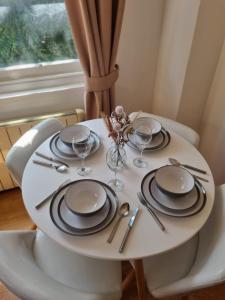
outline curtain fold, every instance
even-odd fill
[[[119,68],[116,64],[116,57],[118,48],[123,16],[125,5],[125,0],[65,0],[66,6],[77,51],[86,77],[85,84],[85,89],[84,100],[87,119],[97,118],[100,116],[100,112],[103,111],[107,114],[110,114],[115,101],[114,96],[114,84],[118,77],[119,73]]]

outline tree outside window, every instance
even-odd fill
[[[69,26],[64,2],[59,0],[0,0],[0,68],[23,64],[29,64],[47,62],[77,58],[77,55],[72,38]]]

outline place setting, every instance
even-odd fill
[[[145,206],[154,212],[158,212],[165,215],[178,218],[192,216],[202,211],[206,203],[207,197],[205,189],[203,186],[189,171],[182,167],[171,165],[167,165],[151,171],[145,175],[141,183],[141,193],[139,193],[139,198],[143,197],[144,201],[141,201]]]
[[[81,160],[81,166],[77,169],[77,173],[81,176],[85,176],[90,173],[91,169],[90,167],[84,165],[85,158],[95,153],[99,148],[101,143],[100,138],[95,132],[91,130],[87,127],[79,124],[75,124],[75,125],[67,127],[62,130],[54,135],[51,139],[49,145],[50,149],[54,156],[54,158],[39,151],[34,152],[37,158],[33,158],[33,163],[42,166],[54,169],[59,173],[66,173],[70,166],[67,161]],[[42,160],[38,159],[41,158]]]
[[[61,131],[56,134],[51,138],[49,146],[52,153],[58,158],[66,160],[79,160],[82,158],[79,149],[86,147],[89,148],[88,155],[92,155],[99,149],[100,145],[100,138],[97,133],[91,130],[87,127],[79,124],[75,124],[75,125],[65,128]]]
[[[127,145],[131,148],[138,151],[144,152],[150,152],[160,150],[168,146],[171,140],[170,133],[166,129],[162,127],[161,123],[157,120],[153,118],[149,117],[136,117],[131,124],[131,129],[127,133]],[[138,167],[138,162],[136,162],[136,163]]]
[[[118,199],[116,193],[106,184],[100,181],[91,179],[84,179],[71,182],[58,189],[56,193],[53,196],[50,205],[50,216],[52,221],[59,230],[67,234],[77,236],[85,236],[93,234],[105,229],[113,220],[117,214],[118,206]]]
[[[74,236],[87,236],[98,233],[108,227],[116,218],[116,220],[106,241],[109,244],[111,244],[123,218],[130,217],[125,232],[118,248],[119,253],[123,252],[127,242],[129,234],[132,229],[138,214],[140,210],[139,206],[131,210],[129,202],[124,202],[119,205],[119,200],[114,190],[110,186],[103,182],[97,180],[89,179],[78,180],[72,182],[68,179],[63,183],[48,197],[35,206],[37,210],[49,200],[51,200],[49,211],[50,218],[54,225],[63,233]]]

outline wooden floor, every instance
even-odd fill
[[[28,229],[31,227],[32,223],[23,205],[21,194],[19,189],[15,189],[10,191],[0,193],[0,230],[24,229]],[[221,285],[211,288],[200,291],[190,294],[186,300],[225,300],[225,284],[221,284]],[[4,285],[0,283],[0,300],[21,300],[10,292],[7,289]],[[123,296],[123,300],[137,300],[137,294],[135,280],[131,285],[129,289]],[[123,266],[123,274],[125,275],[130,269],[130,267],[126,262]],[[171,297],[167,300],[181,300],[181,297]],[[150,295],[147,293],[146,300],[152,299]]]

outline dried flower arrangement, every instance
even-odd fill
[[[103,114],[103,118],[108,129],[109,133],[108,137],[112,137],[116,144],[122,146],[128,141],[126,136],[127,134],[127,130],[129,130],[130,120],[128,115],[127,114],[124,110],[123,106],[119,105],[120,106],[116,106],[115,110],[112,112],[110,117]]]

